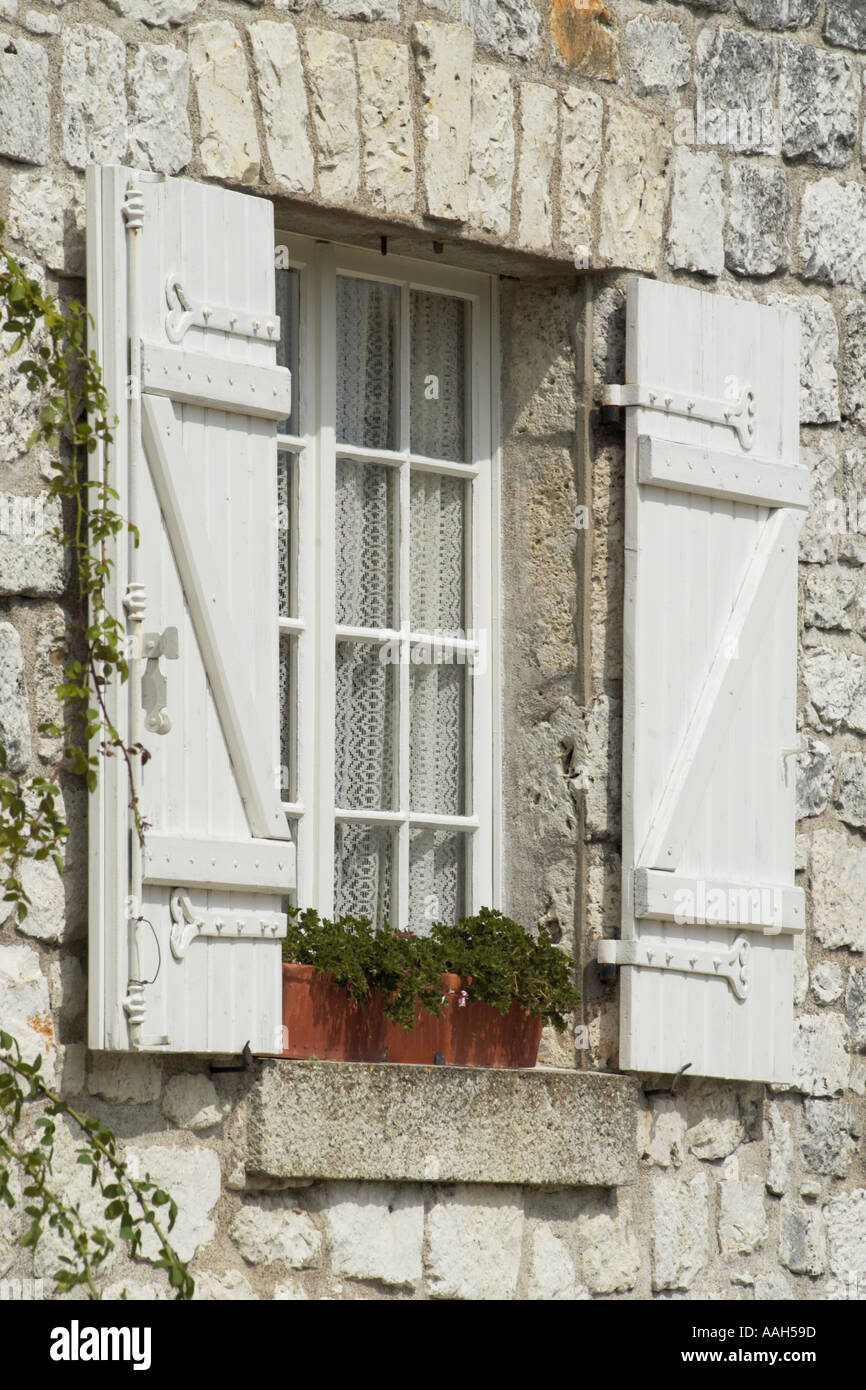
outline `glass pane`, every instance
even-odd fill
[[[295,270],[276,269],[276,310],[281,322],[281,336],[277,348],[277,363],[290,369],[292,376],[292,411],[287,420],[279,423],[277,432],[295,435],[300,432],[300,425],[298,404],[300,397],[299,348],[300,310],[300,272]]]
[[[415,453],[430,457],[461,461],[466,460],[467,376],[467,337],[469,306],[465,300],[413,289],[410,299],[410,330],[411,378],[410,395],[411,449]]]
[[[395,470],[388,465],[341,458],[336,461],[336,611],[338,624],[366,627],[391,627],[393,619],[394,525]]]
[[[335,916],[347,915],[368,918],[377,928],[390,921],[394,834],[390,827],[355,824],[337,824],[335,831]]]
[[[336,642],[336,660],[335,799],[338,806],[349,808],[393,809],[395,698],[395,665],[380,661],[380,653],[387,654],[389,650],[370,643]]]
[[[465,749],[465,664],[414,664],[410,669],[410,805],[412,810],[451,815],[464,815]],[[424,650],[420,645],[412,651],[413,664]]]
[[[294,559],[296,540],[294,532],[295,520],[295,499],[296,455],[281,450],[278,454],[278,488],[277,519],[279,594],[279,617],[296,617],[296,586],[294,570]]]
[[[420,935],[427,935],[435,922],[455,924],[465,915],[464,898],[465,870],[465,833],[419,829],[410,832],[409,928]]]
[[[337,280],[337,438],[340,442],[368,448],[393,450],[399,448],[399,287],[341,276]]]
[[[297,642],[293,637],[282,636],[280,640],[279,663],[280,754],[279,782],[281,799],[285,801],[296,801],[296,750],[295,733],[297,726],[296,714],[297,666]]]
[[[459,636],[464,631],[464,573],[466,506],[466,485],[461,479],[413,471],[411,479],[410,550],[410,590],[411,624],[416,631],[441,632]]]

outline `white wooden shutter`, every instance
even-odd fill
[[[279,326],[274,311],[273,211],[268,202],[235,192],[116,167],[88,169],[88,304],[95,323],[93,342],[119,422],[107,465],[120,510],[140,528],[140,547],[118,544],[109,599],[121,616],[132,585],[142,585],[143,620],[132,603],[128,628],[137,656],[128,685],[109,692],[112,716],[127,743],[139,737],[151,756],[143,768],[140,803],[148,828],[142,857],[130,832],[129,791],[122,758],[107,759],[91,809],[89,1045],[95,1048],[230,1053],[279,1050],[282,897],[294,887],[294,847],[280,802],[278,697],[276,423],[289,412],[289,373],[275,365]]]
[[[627,299],[627,383],[608,391],[607,400],[626,407],[626,485],[623,799],[623,912],[620,942],[602,942],[599,960],[621,964],[621,1066],[631,1070],[675,1073],[689,1063],[689,1075],[783,1082],[790,1079],[793,1020],[793,936],[806,925],[802,891],[794,887],[794,773],[797,630],[797,539],[808,498],[808,473],[798,463],[799,328],[793,313],[633,277]]]

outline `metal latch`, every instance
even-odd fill
[[[161,633],[145,633],[142,640],[142,655],[146,660],[146,666],[142,678],[142,706],[146,712],[145,727],[150,732],[163,735],[170,731],[172,722],[165,708],[167,701],[167,680],[160,668],[160,659],[177,660],[179,653],[178,630],[174,627],[168,627]]]
[[[599,941],[598,954],[599,965],[638,966],[726,979],[736,998],[747,999],[751,986],[750,956],[751,946],[746,936],[738,936],[730,949],[700,949],[673,945],[656,939],[648,941],[628,941],[606,938]]]
[[[756,395],[750,385],[745,384],[738,394],[723,400],[667,390],[658,387],[629,384],[606,386],[603,397],[605,406],[625,407],[633,406],[730,428],[736,433],[743,449],[750,450],[756,437]]]

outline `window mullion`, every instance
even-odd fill
[[[335,810],[336,595],[334,541],[336,533],[336,279],[333,247],[320,243],[316,256],[319,306],[318,319],[319,344],[316,418],[318,423],[318,524],[316,535],[318,554],[318,622],[316,733],[313,744],[316,751],[317,767],[316,906],[325,917],[334,915]]]
[[[398,530],[399,562],[399,627],[404,636],[400,643],[400,662],[398,670],[399,694],[398,807],[405,818],[397,830],[397,873],[396,920],[402,930],[409,927],[409,887],[410,831],[408,820],[410,805],[410,670],[408,636],[410,629],[410,492],[411,474],[408,459],[410,422],[409,417],[410,388],[409,311],[408,287],[404,284],[401,293],[400,368],[400,443],[405,456],[400,468],[399,504],[400,522]]]

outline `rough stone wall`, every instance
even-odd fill
[[[866,306],[866,134],[863,123],[866,4],[850,0],[291,0],[0,0],[0,207],[13,248],[61,295],[83,295],[83,165],[110,161],[238,185],[276,200],[287,224],[323,235],[332,227],[365,241],[386,232],[403,251],[442,240],[448,259],[508,274],[502,284],[507,908],[530,925],[544,919],[582,958],[585,1035],[545,1045],[545,1062],[594,1069],[616,1067],[616,989],[599,985],[592,961],[598,936],[617,930],[623,463],[621,435],[598,424],[601,383],[622,379],[624,274],[629,269],[798,310],[803,325],[802,442],[815,493],[801,548],[801,720],[809,751],[800,759],[798,877],[809,892],[809,931],[797,968],[797,1080],[789,1091],[685,1081],[678,1096],[648,1096],[640,1130],[640,1183],[616,1192],[332,1183],[262,1193],[245,1185],[241,1085],[186,1059],[112,1058],[84,1052],[85,807],[79,791],[64,787],[73,836],[64,881],[43,865],[27,870],[34,911],[24,924],[0,907],[0,1018],[72,1096],[105,1117],[182,1204],[178,1246],[193,1262],[201,1297],[862,1297],[866,1288],[866,1181],[862,1137],[866,1072],[866,768]],[[35,409],[6,356],[0,362],[0,728],[14,771],[48,772],[58,750],[35,730],[54,710],[52,689],[67,577],[42,494],[49,457],[25,449]],[[17,1215],[0,1215],[0,1274],[48,1274],[56,1254],[47,1246],[34,1271],[16,1249]],[[86,1177],[61,1142],[61,1173],[86,1202]],[[148,1287],[118,1257],[111,1278],[143,1297]]]

